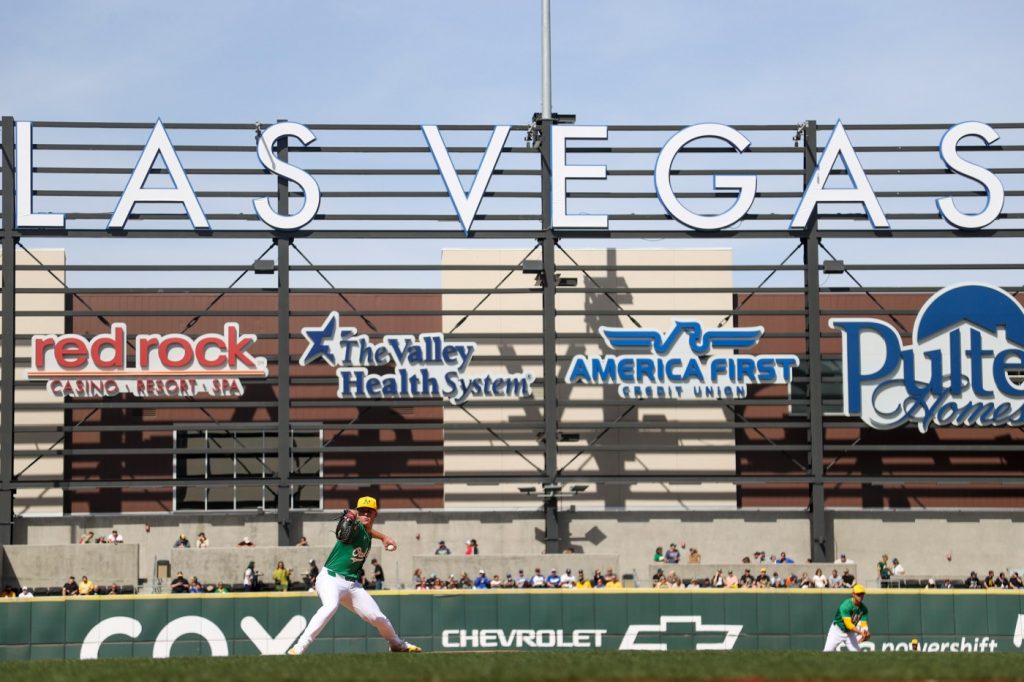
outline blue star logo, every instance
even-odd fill
[[[339,321],[338,311],[332,311],[325,320],[321,327],[306,327],[301,330],[302,335],[308,340],[308,346],[299,361],[300,366],[306,366],[321,357],[332,367],[337,365],[337,360],[333,349],[336,339]]]

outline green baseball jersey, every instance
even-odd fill
[[[855,604],[852,598],[848,598],[841,603],[837,611],[833,622],[841,629],[845,631],[847,629],[843,619],[848,617],[855,626],[863,619],[867,619],[868,611],[867,607],[862,604],[859,606]]]
[[[372,538],[361,522],[357,521],[350,545],[337,541],[325,564],[325,568],[329,569],[350,580],[358,580],[358,574],[366,559],[371,543]]]

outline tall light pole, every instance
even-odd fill
[[[542,70],[541,79],[542,90],[541,97],[541,118],[547,120],[552,118],[551,90],[551,55],[550,6],[550,0],[542,0],[542,22],[541,65]]]

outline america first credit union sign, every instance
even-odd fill
[[[705,123],[685,127],[671,137],[661,149],[652,172],[656,196],[670,217],[693,230],[719,230],[735,224],[746,216],[757,194],[757,175],[730,174],[712,176],[713,189],[736,198],[730,208],[714,216],[695,212],[681,203],[671,187],[671,168],[674,158],[696,140],[722,140],[740,154],[751,148],[751,142],[740,132],[725,124]],[[210,223],[164,126],[158,119],[109,218],[108,229],[124,230],[136,206],[156,203],[182,206],[194,229],[210,229]],[[806,228],[817,207],[824,204],[858,204],[875,228],[886,228],[890,225],[841,121],[834,127],[791,220],[790,228]],[[949,172],[974,181],[984,187],[987,203],[981,211],[972,214],[961,211],[949,196],[936,200],[936,215],[958,229],[977,230],[996,221],[1006,200],[1004,187],[994,172],[960,157],[957,144],[968,138],[978,138],[988,146],[1000,139],[994,128],[982,122],[964,122],[948,128],[936,150]],[[306,147],[316,140],[316,134],[300,123],[283,121],[258,132],[255,148],[259,163],[267,172],[295,183],[303,195],[302,207],[293,214],[276,213],[268,197],[253,200],[253,209],[261,222],[276,230],[298,230],[309,224],[318,214],[321,196],[320,186],[310,173],[273,155],[275,143],[292,137]],[[568,140],[606,140],[609,127],[602,125],[554,125],[551,129],[551,228],[607,229],[607,215],[568,213],[567,188],[568,180],[600,180],[608,177],[605,166],[567,163]],[[426,125],[420,127],[465,235],[471,236],[474,221],[512,127],[508,125],[495,126],[468,192],[464,190],[438,126]],[[16,211],[18,228],[63,228],[66,220],[64,213],[34,213],[32,194],[32,122],[16,122]],[[154,188],[144,186],[158,158],[162,158],[173,187]],[[844,188],[825,187],[839,162],[845,168],[851,186]]]

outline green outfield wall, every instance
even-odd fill
[[[660,650],[821,649],[827,627],[845,593],[821,590],[743,591],[533,591],[512,590],[489,592],[381,592],[376,598],[403,637],[431,651],[479,649],[585,649]],[[256,655],[280,655],[290,647],[320,604],[315,594],[285,593],[265,595],[197,595],[10,599],[0,600],[0,660],[25,659]],[[924,650],[1024,652],[1024,591],[874,591],[867,596],[874,651],[905,650],[916,637]],[[342,607],[308,653],[386,651],[386,645],[372,629]]]

